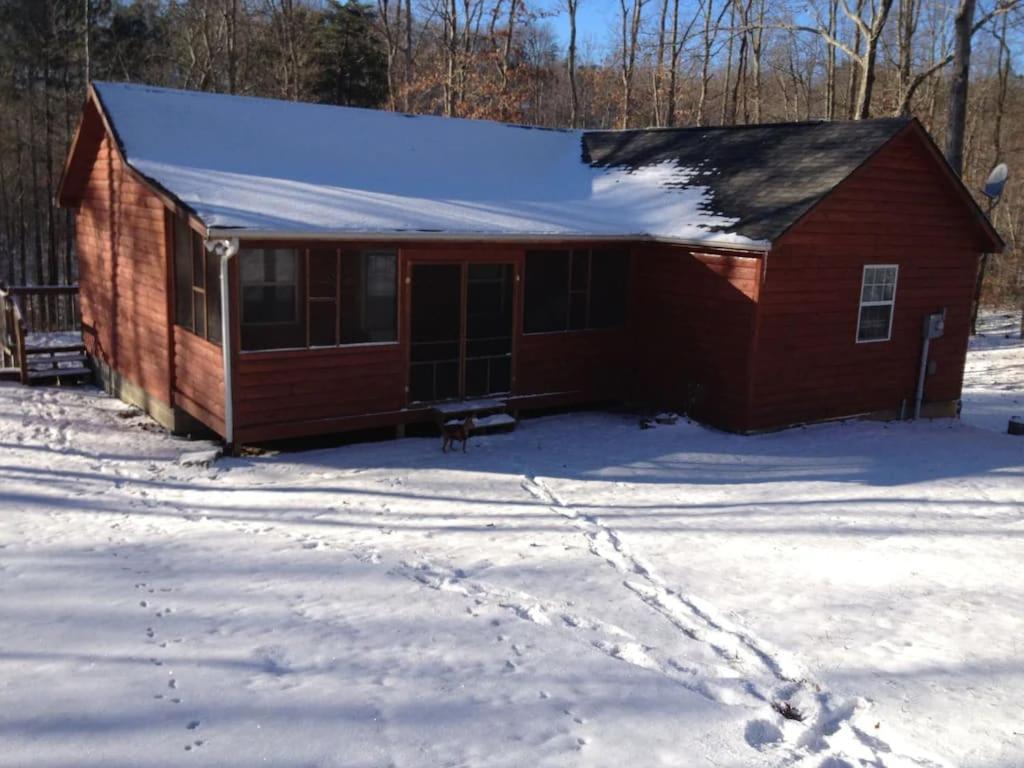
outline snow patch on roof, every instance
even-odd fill
[[[100,83],[95,86],[130,164],[190,207],[209,228],[312,235],[436,233],[457,236],[631,236],[756,246],[764,244],[729,232],[736,220],[715,214],[710,190],[695,180],[709,169],[693,169],[668,161],[639,169],[592,167],[583,160],[581,131],[536,129],[484,121],[405,115],[389,112],[170,90],[145,86]]]

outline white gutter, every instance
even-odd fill
[[[239,242],[236,237],[225,239],[209,239],[206,243],[206,249],[220,258],[219,268],[221,312],[221,340],[223,364],[224,388],[224,442],[229,453],[234,447],[233,398],[233,341],[231,335],[232,326],[231,321],[232,315],[230,298],[229,267],[232,258],[239,252]]]
[[[766,253],[771,250],[771,243],[765,241],[723,242],[714,238],[674,238],[639,234],[607,235],[563,233],[555,234],[533,234],[525,233],[507,234],[485,233],[459,233],[428,231],[375,232],[262,230],[235,228],[214,228],[208,228],[208,237],[212,239],[241,238],[247,240],[270,241],[375,242],[477,242],[523,244],[549,242],[584,242],[588,243],[615,242],[667,244],[693,247]]]

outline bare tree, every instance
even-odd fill
[[[569,35],[567,55],[567,73],[570,97],[570,126],[576,128],[580,126],[579,100],[577,77],[577,15],[580,0],[565,0],[569,23]]]
[[[621,128],[628,128],[632,119],[634,78],[640,45],[640,34],[643,16],[643,8],[648,0],[620,0],[621,18],[621,72],[622,94]]]

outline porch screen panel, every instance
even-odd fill
[[[413,266],[412,279],[410,358],[410,401],[434,401],[459,397],[460,344],[461,328],[461,265],[434,265],[418,264]]]
[[[610,328],[624,326],[626,319],[626,309],[629,275],[629,252],[621,249],[607,249],[592,251],[591,262],[589,328]]]
[[[465,395],[470,397],[504,393],[511,391],[511,367],[513,312],[513,266],[509,264],[469,264],[468,268],[467,287],[465,362]]]
[[[210,341],[220,344],[222,336],[221,300],[220,279],[220,257],[215,253],[206,251],[205,255],[206,265],[206,284],[207,336]],[[204,244],[200,241],[199,246],[206,250]]]
[[[175,284],[175,320],[178,325],[189,330],[194,330],[192,296],[192,232],[187,222],[181,217],[175,217],[174,224],[174,262]]]
[[[337,344],[338,316],[338,253],[333,249],[314,249],[308,253],[308,292],[309,346],[333,346]]]
[[[561,332],[622,327],[626,321],[629,269],[630,260],[628,249],[607,248],[603,249],[581,249],[570,251],[528,251],[526,257],[523,333]]]
[[[370,250],[343,253],[341,259],[341,344],[386,342],[397,341],[397,253],[393,250]]]
[[[300,308],[301,263],[297,251],[290,249],[244,249],[239,254],[239,265],[241,281],[241,340],[243,350],[294,348],[306,346],[306,331],[305,314]]]
[[[569,326],[570,270],[570,251],[530,251],[526,253],[524,309],[524,332],[531,333],[565,331]]]

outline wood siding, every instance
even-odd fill
[[[219,434],[224,435],[224,382],[222,352],[221,347],[206,340],[179,326],[174,326],[174,404]]]
[[[900,135],[842,184],[777,243],[770,255],[759,307],[750,429],[761,429],[865,413],[898,412],[902,401],[912,402],[918,374],[923,316],[946,307],[948,312],[945,336],[932,343],[931,356],[937,371],[927,378],[925,402],[953,401],[960,396],[969,329],[969,310],[979,254],[985,246],[977,222],[924,143],[910,130]],[[855,343],[864,264],[899,264],[891,341]]]
[[[418,263],[512,263],[516,274],[513,344],[513,380],[511,396],[524,407],[561,406],[624,398],[631,385],[627,353],[629,336],[626,329],[522,334],[522,279],[526,246],[417,243],[399,247],[398,343],[317,349],[239,353],[237,359],[235,386],[235,427],[239,443],[415,422],[429,418],[429,409],[408,402],[409,320],[411,267]],[[252,242],[246,247],[296,247],[294,243]],[[303,248],[333,248],[337,243],[302,243]],[[545,247],[572,247],[571,243]]]
[[[164,203],[125,168],[109,137],[103,136],[79,200],[76,218],[76,244],[79,261],[83,336],[89,352],[151,397],[169,405],[171,401],[171,345],[168,309],[168,264]]]
[[[429,418],[429,410],[408,400],[411,266],[418,263],[506,262],[515,269],[512,391],[517,407],[569,406],[617,399],[680,410],[694,400],[694,415],[710,424],[739,432],[873,412],[896,411],[914,396],[924,314],[946,307],[946,335],[931,346],[936,372],[927,379],[926,402],[949,402],[960,397],[972,292],[978,257],[993,242],[918,126],[912,125],[845,181],[763,254],[647,244],[633,246],[628,325],[620,329],[524,334],[522,321],[525,257],[527,249],[588,247],[577,243],[404,243],[399,247],[398,342],[314,350],[239,352],[238,271],[233,268],[231,313],[233,333],[235,437],[238,443],[399,424]],[[224,432],[224,379],[220,347],[174,326],[168,226],[174,204],[123,164],[109,136],[96,137],[96,110],[83,125],[80,158],[69,164],[66,197],[75,204],[84,338],[90,353],[160,403],[177,406],[220,433]],[[898,264],[900,268],[891,341],[855,343],[863,265]],[[246,243],[246,247],[359,248],[359,243]]]
[[[636,399],[656,407],[683,409],[695,388],[694,412],[697,417],[719,428],[745,430],[751,380],[750,364],[762,261],[758,256],[710,251],[697,252],[682,247],[652,246],[637,249],[635,263],[634,322],[633,345]]]
[[[239,355],[235,379],[235,423],[238,442],[288,437],[401,423],[400,411],[405,405],[404,346],[392,344],[329,349],[247,353]]]

